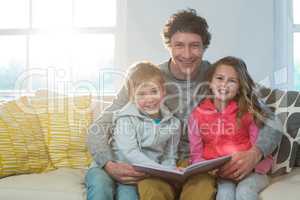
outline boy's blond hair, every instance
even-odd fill
[[[128,91],[129,98],[132,102],[134,100],[134,96],[137,88],[142,84],[155,82],[159,83],[161,87],[164,87],[165,80],[161,71],[157,66],[150,62],[146,61],[142,61],[140,62],[134,63],[134,64],[130,66],[129,70],[128,70],[126,83]]]

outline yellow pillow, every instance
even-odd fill
[[[57,168],[60,167],[85,168],[91,163],[91,158],[86,145],[86,133],[88,127],[92,121],[91,102],[91,97],[87,96],[81,96],[77,97],[64,97],[50,98],[45,101],[45,98],[36,99],[31,101],[32,106],[35,108],[40,120],[51,160],[52,165]]]
[[[37,173],[41,172],[47,168],[49,163],[47,148],[45,144],[38,117],[34,114],[26,112],[24,112],[16,101],[12,101],[7,103],[2,104],[0,108],[0,177],[18,174],[29,173]]]

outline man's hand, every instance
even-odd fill
[[[134,184],[138,181],[146,177],[146,176],[144,173],[138,172],[130,165],[125,163],[117,163],[110,161],[108,161],[105,166],[104,168],[107,173],[114,179],[118,182],[125,184]]]
[[[261,152],[257,147],[253,146],[250,150],[241,152],[236,152],[238,153],[233,154],[231,160],[227,163],[218,171],[218,175],[223,178],[230,179],[237,181],[241,180],[242,179],[250,173],[255,167],[262,157],[262,153]]]

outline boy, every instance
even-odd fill
[[[140,62],[132,66],[129,71],[127,79],[128,96],[130,100],[127,105],[120,110],[115,112],[113,117],[114,129],[112,140],[112,147],[117,160],[122,162],[129,163],[145,164],[157,167],[161,167],[176,168],[177,150],[180,137],[180,121],[169,112],[168,108],[163,105],[165,95],[164,80],[162,73],[158,67],[148,62]],[[116,190],[116,200],[131,200],[138,199],[136,188],[132,185],[127,185],[118,183]],[[151,183],[146,186],[151,188]]]

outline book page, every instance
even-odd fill
[[[219,167],[231,159],[231,156],[225,156],[216,159],[208,160],[197,163],[196,163],[185,168],[181,171],[173,169],[154,166],[145,165],[141,164],[133,164],[133,167],[138,171],[146,173],[155,177],[158,177],[163,179],[172,180],[170,181],[184,182],[189,176],[210,171]]]

